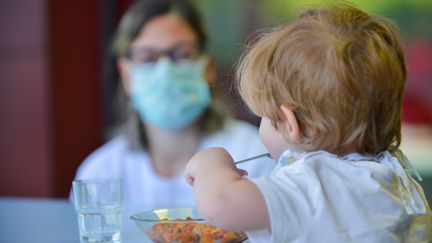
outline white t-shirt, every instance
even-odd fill
[[[186,183],[183,172],[173,178],[162,177],[153,170],[149,156],[145,151],[131,149],[130,145],[125,137],[117,137],[101,147],[94,152],[82,163],[77,172],[76,179],[83,179],[107,177],[117,177],[123,179],[124,207],[126,215],[144,211],[165,208],[193,207],[194,203],[192,187]],[[200,150],[209,147],[223,147],[231,154],[234,160],[239,160],[267,152],[264,146],[259,139],[258,132],[256,127],[245,122],[229,120],[223,130],[204,138],[200,146]],[[273,160],[268,158],[264,158],[239,165],[239,168],[245,169],[249,172],[249,177],[256,177],[270,174],[276,165]]]
[[[266,202],[271,224],[271,232],[264,230],[247,232],[251,242],[275,243],[288,242],[362,242],[432,242],[432,215],[422,189],[419,184],[406,173],[397,158],[393,157],[389,152],[383,152],[376,156],[366,156],[358,154],[352,154],[341,157],[322,151],[302,154],[287,150],[282,156],[272,175],[256,179],[251,179],[259,188]]]

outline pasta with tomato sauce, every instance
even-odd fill
[[[238,243],[248,239],[244,233],[237,233],[225,230],[221,228],[215,227],[208,224],[193,222],[164,222],[153,225],[147,235],[153,242],[160,243],[170,243],[174,242],[189,243]]]

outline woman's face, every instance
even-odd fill
[[[194,30],[183,18],[173,13],[170,13],[158,16],[150,20],[142,27],[141,31],[135,40],[131,43],[131,50],[135,52],[139,59],[152,58],[146,54],[142,54],[144,50],[148,51],[161,52],[163,53],[167,51],[180,46],[187,51],[187,48],[198,44],[198,38]],[[128,62],[125,58],[121,58],[118,63],[124,87],[127,93],[130,94],[130,74]],[[206,80],[212,80],[211,68],[208,67],[206,71]],[[146,58],[142,55],[147,55]]]
[[[146,23],[142,28],[140,33],[134,41],[132,42],[131,49],[144,49],[146,48],[154,50],[163,51],[170,49],[180,44],[197,44],[198,40],[196,35],[193,29],[179,16],[173,13],[155,17]]]

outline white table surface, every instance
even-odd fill
[[[0,197],[0,243],[79,243],[78,224],[77,218],[72,205],[67,199],[45,199],[27,198],[5,197]],[[143,243],[150,242],[130,218],[129,220],[129,215],[123,215],[122,243]]]

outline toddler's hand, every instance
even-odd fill
[[[186,181],[191,185],[195,184],[194,183],[196,175],[204,174],[207,172],[215,173],[218,169],[227,168],[231,169],[235,171],[241,175],[247,175],[246,171],[237,169],[231,156],[225,149],[221,148],[210,148],[199,152],[191,158],[186,167],[185,171]]]

